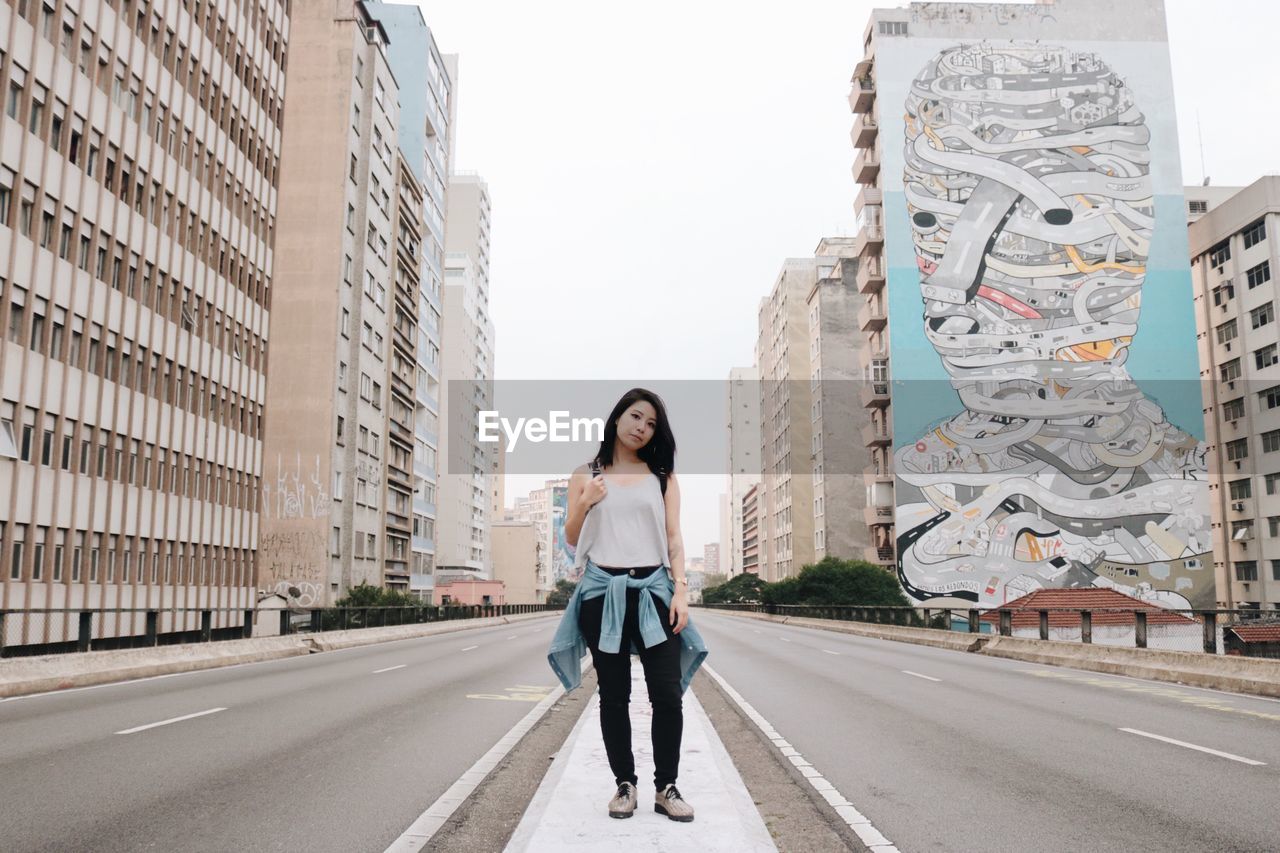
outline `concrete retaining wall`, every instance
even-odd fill
[[[387,642],[455,632],[540,618],[560,618],[560,610],[549,613],[535,613],[387,627],[165,646],[0,659],[0,698],[4,698],[247,663],[252,663]]]
[[[938,630],[809,618],[797,618],[753,612],[721,610],[716,612],[765,621],[815,628],[836,632],[976,653],[1040,664],[1066,667],[1262,696],[1280,697],[1280,660],[1209,655],[1204,653],[1156,650],[987,635],[976,635]]]

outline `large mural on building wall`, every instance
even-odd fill
[[[897,230],[900,255],[890,257],[891,318],[898,567],[902,587],[916,602],[949,599],[990,607],[1040,588],[1107,586],[1169,607],[1214,606],[1206,446],[1202,444],[1190,281],[1184,243],[1170,236],[1152,256],[1158,228],[1180,227],[1177,216],[1161,218],[1153,181],[1153,151],[1172,145],[1176,181],[1176,139],[1155,140],[1134,89],[1096,52],[1030,41],[982,41],[931,50],[899,101],[882,101],[882,122],[888,131],[890,111],[903,104],[899,128],[884,135],[885,146],[901,144],[901,195],[887,201],[891,245]],[[1149,373],[1161,382],[1130,375],[1130,351],[1148,342],[1147,360],[1172,347],[1191,350],[1190,375],[1184,355]],[[914,358],[940,361],[946,381],[898,381]],[[1173,423],[1158,398],[1178,398],[1177,414],[1193,421]]]
[[[567,518],[568,490],[567,486],[557,486],[552,488],[552,526],[551,530],[552,546],[551,556],[552,564],[552,582],[561,579],[578,580],[573,575],[574,549],[568,545],[565,532],[565,525]]]

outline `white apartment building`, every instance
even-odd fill
[[[160,0],[153,2],[83,0],[75,5],[9,1],[0,6],[0,77],[4,78],[0,171],[0,608],[148,608],[161,610],[159,632],[199,628],[200,613],[174,615],[173,608],[244,608],[255,604],[256,513],[261,488],[265,369],[280,168],[287,4]],[[5,620],[4,645],[39,645],[75,638],[75,616]],[[144,617],[95,616],[94,637],[141,634]],[[213,629],[242,625],[243,614],[216,612]]]
[[[1272,175],[1243,188],[1187,187],[1189,235],[1203,391],[1206,437],[1211,454],[1214,557],[1219,606],[1280,610],[1280,325],[1277,321],[1276,273],[1280,270],[1280,176]]]
[[[760,424],[760,386],[758,370],[754,366],[731,368],[728,385],[726,423],[728,431],[728,482],[729,545],[721,571],[730,577],[744,572],[744,497],[762,478],[762,448]]]

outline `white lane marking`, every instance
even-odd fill
[[[511,749],[565,693],[563,686],[557,682],[554,689],[520,720],[433,803],[386,849],[385,853],[418,853],[461,804],[467,799],[494,767],[498,765]],[[587,656],[581,664],[584,676],[593,665]]]
[[[404,668],[408,665],[396,665],[373,671],[373,674],[378,674],[403,668]]]
[[[821,649],[821,651],[825,653],[830,655],[834,655],[838,656],[840,653],[833,651],[825,649]]]
[[[225,706],[185,715],[116,732],[115,734],[121,735],[134,733],[182,721],[215,713],[226,710]]]
[[[1135,729],[1122,727],[1119,730],[1179,746],[1229,759],[1252,766],[1265,766],[1265,762],[1258,761],[1233,754],[1143,731]]]
[[[754,629],[753,628],[754,632],[758,634],[763,633],[760,629]]]
[[[518,636],[513,634],[514,635],[509,635],[505,638],[508,640],[514,639]]]
[[[903,673],[919,678],[935,682],[940,682],[941,679],[906,670],[902,670]]]
[[[724,691],[793,765],[797,767],[817,793],[833,807],[840,816],[868,847],[876,853],[898,853],[897,848],[874,827],[868,818],[863,815],[795,749],[776,730],[765,718],[761,715],[721,676],[710,666],[704,663],[701,669],[717,682]]]
[[[464,652],[467,651],[472,650],[479,647],[478,645],[471,645],[460,650]]]
[[[793,641],[788,638],[784,637],[779,637],[780,640],[784,642],[791,642]]]

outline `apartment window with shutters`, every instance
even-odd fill
[[[1236,581],[1249,582],[1257,581],[1257,561],[1239,561],[1234,563]]]
[[[1263,390],[1258,394],[1260,407],[1268,410],[1277,408],[1280,404],[1280,385]]]
[[[1273,452],[1280,449],[1280,429],[1261,433],[1262,448],[1264,453]]]
[[[1241,368],[1240,359],[1236,358],[1223,363],[1220,367],[1220,379],[1224,382],[1229,382],[1239,378],[1241,374]]]
[[[1224,344],[1234,339],[1238,336],[1238,325],[1236,319],[1232,319],[1216,327],[1217,343]]]
[[[1246,250],[1261,242],[1266,239],[1265,220],[1259,219],[1242,231],[1243,246]]]
[[[1248,288],[1252,289],[1271,280],[1271,275],[1269,261],[1265,261],[1248,269],[1245,274]]]
[[[1276,344],[1271,344],[1254,351],[1255,364],[1257,369],[1264,369],[1280,362],[1280,358]]]
[[[1226,442],[1225,446],[1226,456],[1229,461],[1241,460],[1248,457],[1248,448],[1247,439],[1243,438]]]
[[[1252,328],[1256,329],[1271,323],[1275,318],[1275,314],[1274,303],[1269,302],[1250,311],[1250,317]]]
[[[1242,397],[1223,403],[1222,410],[1222,417],[1227,420],[1236,420],[1244,416],[1244,401]]]
[[[1272,516],[1267,518],[1268,532],[1268,537],[1275,538],[1280,536],[1280,516]]]
[[[1235,480],[1229,482],[1229,492],[1231,500],[1241,500],[1250,498],[1252,493],[1251,486],[1251,480],[1246,478]]]

